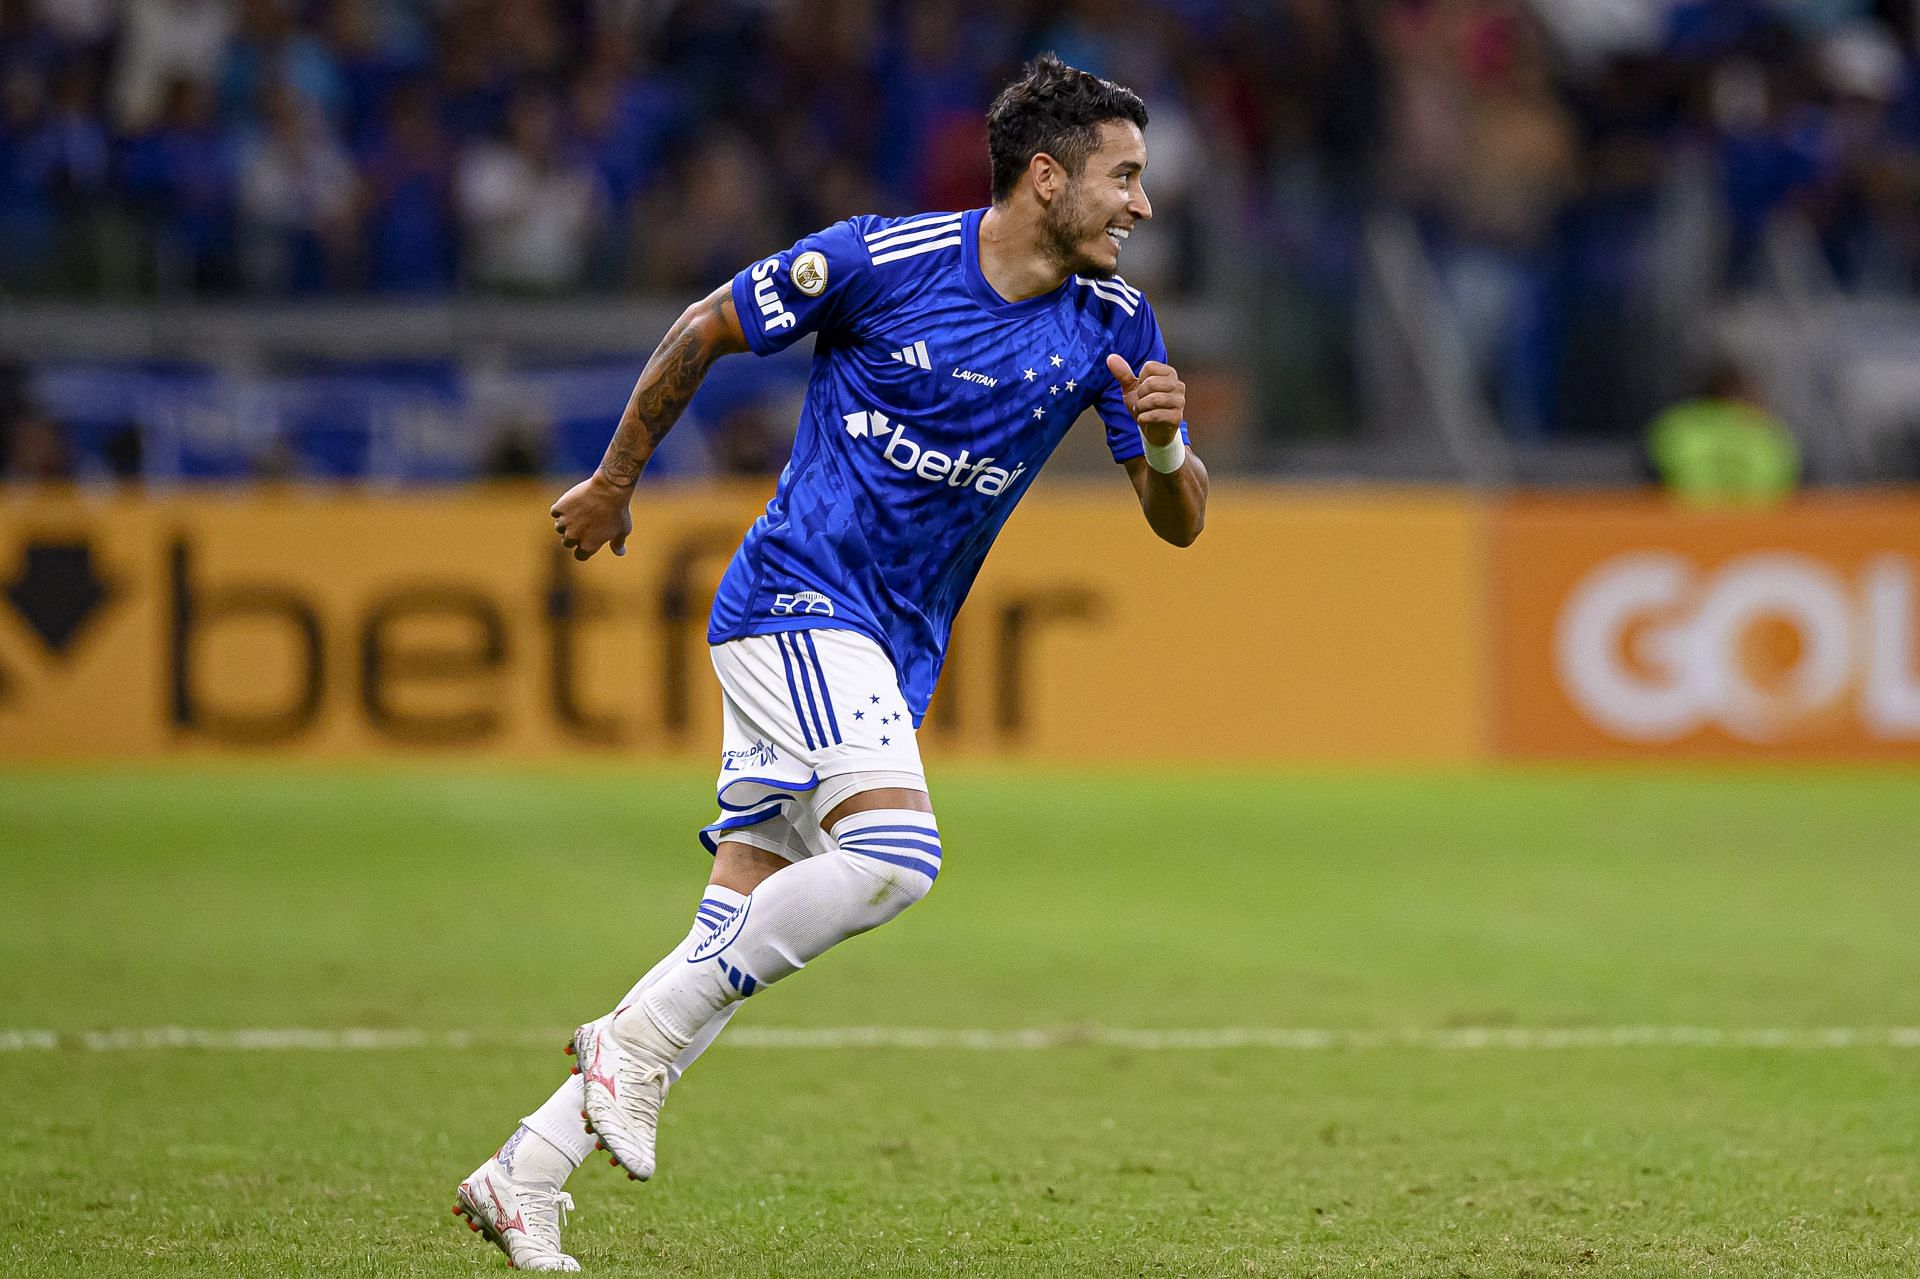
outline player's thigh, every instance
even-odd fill
[[[784,851],[778,852],[738,838],[720,840],[715,852],[713,869],[709,882],[744,895],[752,892],[768,877],[792,863],[794,859]]]
[[[820,826],[827,831],[844,819],[862,812],[881,810],[910,811],[932,814],[933,809],[930,797],[924,786],[916,787],[876,782],[871,787],[858,790],[837,801],[821,817]]]
[[[728,727],[720,800],[739,830],[747,817],[775,803],[806,846],[799,856],[829,851],[834,845],[825,832],[848,815],[883,808],[929,814],[932,810],[911,713],[888,655],[872,638],[847,629],[823,628],[751,638],[719,646],[715,664],[727,699]]]

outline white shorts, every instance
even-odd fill
[[[844,628],[815,628],[744,637],[712,646],[711,655],[723,698],[723,736],[721,766],[716,787],[721,816],[700,831],[701,842],[712,853],[721,841],[742,842],[792,861],[831,849],[820,820],[851,795],[876,788],[927,789],[913,724],[890,659],[874,640]]]

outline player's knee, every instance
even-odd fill
[[[931,813],[908,810],[879,809],[855,813],[834,824],[830,832],[848,865],[874,884],[871,903],[875,911],[892,916],[926,896],[940,874],[942,848],[937,824]]]

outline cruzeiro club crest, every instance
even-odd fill
[[[794,260],[789,276],[800,292],[810,297],[818,297],[825,289],[828,279],[828,266],[824,255],[817,251],[808,251]]]

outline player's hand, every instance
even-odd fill
[[[1146,361],[1136,375],[1126,360],[1118,354],[1110,354],[1106,364],[1122,390],[1125,407],[1135,420],[1148,444],[1163,446],[1172,443],[1185,416],[1185,385],[1173,367],[1161,361]]]
[[[550,508],[555,530],[577,560],[586,561],[603,546],[610,545],[615,555],[624,555],[626,539],[632,530],[632,519],[629,505],[632,493],[631,487],[621,487],[597,470],[592,476],[571,488]]]

